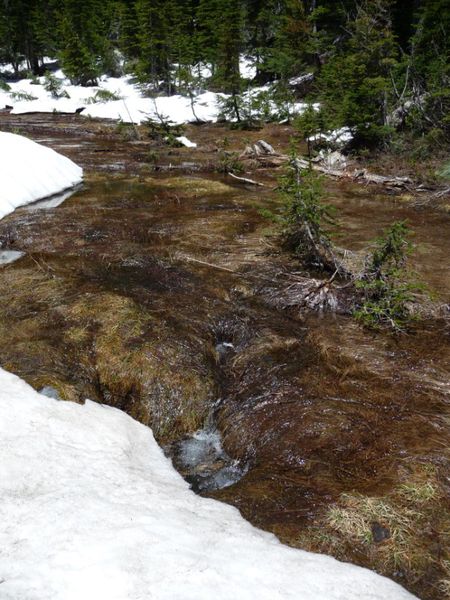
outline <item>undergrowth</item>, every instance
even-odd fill
[[[413,280],[411,273],[407,269],[407,258],[412,250],[412,246],[408,238],[411,232],[405,222],[394,222],[375,242],[375,246],[373,251],[366,260],[366,266],[361,276],[356,279],[355,283],[359,296],[356,300],[355,308],[353,313],[357,320],[367,327],[376,329],[387,327],[395,331],[404,331],[412,320],[416,318],[411,308],[418,294],[424,290],[424,286]]]

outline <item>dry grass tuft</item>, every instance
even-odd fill
[[[164,187],[164,189],[179,189],[181,193],[184,197],[203,195],[223,195],[234,191],[232,187],[213,179],[208,179],[197,177],[173,177],[162,180],[158,180],[158,183]]]
[[[214,393],[214,384],[212,376],[202,370],[200,352],[197,356],[191,352],[189,340],[178,338],[174,331],[129,298],[117,294],[106,293],[84,296],[70,308],[67,316],[73,324],[66,334],[70,340],[82,340],[89,337],[93,331],[91,354],[103,400],[122,409],[145,424],[151,425],[156,437],[160,440],[170,437],[177,437],[200,427],[206,418]]]
[[[450,598],[450,557],[449,550],[450,514],[446,500],[446,495],[435,468],[431,465],[421,465],[410,475],[406,481],[384,496],[366,496],[358,493],[341,495],[338,502],[310,527],[306,529],[298,545],[309,550],[330,554],[342,560],[346,560],[369,567],[398,581],[425,600],[438,598],[442,600]],[[381,540],[374,533],[379,529],[384,533]]]

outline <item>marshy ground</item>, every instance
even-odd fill
[[[338,244],[353,251],[362,251],[392,220],[407,219],[415,234],[413,267],[434,293],[435,314],[416,324],[409,335],[396,336],[365,331],[348,314],[319,314],[292,307],[283,311],[270,300],[292,283],[294,276],[307,276],[292,259],[277,252],[267,238],[271,226],[258,212],[263,207],[274,207],[277,168],[257,169],[251,175],[266,187],[248,187],[214,171],[224,147],[241,152],[248,142],[263,138],[284,152],[289,147],[289,127],[271,126],[256,132],[231,132],[221,126],[190,126],[186,135],[198,144],[198,149],[171,149],[146,140],[130,140],[114,125],[73,116],[32,115],[17,117],[1,115],[3,128],[18,131],[65,154],[85,168],[86,180],[82,188],[58,207],[26,206],[0,222],[0,249],[25,252],[19,260],[0,266],[0,363],[39,389],[51,389],[63,399],[80,402],[87,398],[121,408],[150,427],[185,476],[195,479],[203,471],[216,473],[233,463],[243,476],[238,481],[219,489],[206,487],[200,492],[237,506],[246,518],[294,546],[330,554],[374,569],[393,578],[425,600],[450,597],[449,428],[449,350],[446,314],[450,282],[448,267],[450,217],[445,211],[424,207],[378,189],[327,181],[327,199],[339,209]],[[220,436],[220,449],[189,472],[179,461],[180,444],[206,425]]]

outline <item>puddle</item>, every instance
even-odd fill
[[[27,205],[23,208],[29,211],[45,209],[50,209],[58,207],[74,194],[80,190],[83,184],[80,185],[65,191],[59,194],[51,196],[47,198],[42,199]]]

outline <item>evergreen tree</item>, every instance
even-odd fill
[[[95,82],[100,74],[117,72],[116,48],[121,48],[130,72],[135,73],[141,82],[167,93],[188,92],[193,102],[193,90],[200,85],[199,73],[194,73],[194,64],[204,62],[211,66],[214,89],[231,94],[226,113],[239,121],[245,108],[240,97],[242,82],[239,71],[239,57],[244,54],[255,61],[257,83],[275,81],[277,93],[282,105],[291,94],[288,79],[311,71],[315,73],[316,85],[309,100],[322,102],[325,128],[349,126],[354,130],[358,144],[366,146],[388,141],[394,127],[408,127],[416,134],[450,141],[450,70],[448,32],[450,28],[450,7],[447,0],[286,0],[85,0],[0,0],[0,61],[12,63],[16,76],[23,61],[31,72],[42,74],[44,56],[58,56],[63,69],[73,82],[85,85]]]
[[[58,15],[58,52],[62,68],[73,83],[84,85],[95,84],[99,75],[107,71],[111,64],[112,45],[110,40],[111,26],[109,9],[110,5],[99,0],[85,0],[81,3],[74,0],[64,0]]]
[[[174,83],[175,77],[172,69],[175,62],[179,66],[176,70],[180,77],[180,68],[191,65],[195,57],[194,43],[192,34],[193,24],[193,10],[188,2],[180,0],[137,0],[135,7],[137,22],[137,39],[139,52],[137,62],[137,74],[142,83],[151,82],[157,87],[161,81],[163,89],[169,93],[174,91]]]
[[[117,3],[118,33],[118,46],[128,61],[133,65],[135,60],[140,56],[137,23],[137,18],[134,0],[122,0]]]
[[[323,67],[319,82],[324,108],[330,127],[350,126],[354,131],[356,142],[365,145],[377,145],[389,136],[388,118],[393,94],[392,77],[398,65],[398,48],[393,34],[390,8],[391,0],[366,0],[357,9],[354,16],[347,24],[348,37],[343,44]]]
[[[243,40],[244,8],[241,0],[230,0],[222,8],[222,14],[218,32],[219,37],[218,60],[218,71],[216,80],[221,83],[222,90],[233,95],[239,94],[241,87],[241,82],[239,64],[240,55],[243,49]]]
[[[424,3],[417,15],[417,25],[415,33],[411,41],[411,56],[412,78],[414,86],[415,104],[416,109],[413,114],[416,126],[418,125],[421,131],[425,131],[431,128],[441,129],[450,142],[450,44],[449,40],[450,22],[450,5],[448,0],[430,0]]]
[[[42,70],[42,64],[44,56],[56,57],[58,42],[58,34],[56,24],[59,5],[59,0],[35,0],[33,4],[33,8],[30,15],[32,32],[34,40],[34,46],[41,62],[39,69],[39,74]],[[37,74],[36,68],[34,71]]]
[[[272,54],[276,38],[277,27],[280,17],[281,3],[276,0],[248,0],[246,4],[246,45],[248,54],[255,58],[256,74],[256,80],[260,83],[264,83],[271,80],[273,74],[270,70],[268,63]]]
[[[266,68],[278,78],[282,80],[286,80],[290,77],[298,74],[304,71],[307,63],[306,58],[306,47],[310,30],[310,25],[304,3],[297,0],[284,0],[283,5],[283,9],[279,19],[273,47],[266,62]]]
[[[37,74],[39,73],[44,49],[36,36],[36,32],[33,21],[33,17],[37,14],[42,3],[41,0],[2,0],[0,7],[0,56],[2,61],[12,63],[15,74],[17,75],[22,61],[26,60],[27,64],[27,68]]]
[[[195,44],[196,60],[208,63],[211,67],[214,76],[218,61],[219,50],[218,29],[218,25],[221,21],[221,5],[220,0],[199,0],[195,17],[196,24],[195,37]]]

